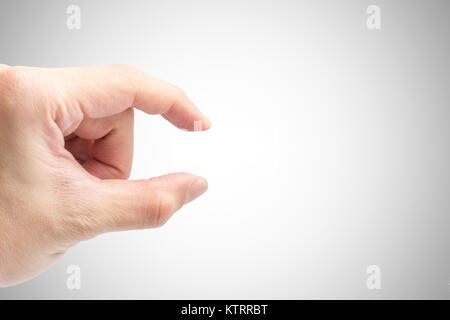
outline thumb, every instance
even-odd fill
[[[91,232],[98,234],[106,232],[136,229],[153,228],[161,226],[182,206],[198,197],[206,191],[208,187],[207,181],[200,177],[185,173],[176,173],[144,180],[98,180],[95,192],[88,194],[90,211],[82,214],[86,223],[86,214],[90,215],[88,226],[92,228]]]

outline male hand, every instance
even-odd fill
[[[52,69],[0,65],[0,286],[8,286],[32,278],[47,268],[71,246],[105,232],[158,227],[165,223],[174,212],[206,191],[208,183],[202,178],[182,172],[145,180],[127,181],[131,169],[133,146],[133,108],[137,108],[149,114],[159,114],[176,126],[183,129],[194,130],[194,122],[202,124],[202,130],[209,129],[210,123],[179,88],[149,76],[132,67],[123,65]]]

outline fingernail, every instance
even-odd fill
[[[193,130],[194,132],[199,131],[203,131],[208,130],[211,126],[211,121],[205,117],[204,120],[195,120],[193,123]]]
[[[196,181],[191,184],[187,192],[186,198],[185,200],[185,204],[197,198],[205,192],[208,188],[208,182],[204,179],[199,177]]]

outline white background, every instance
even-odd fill
[[[182,87],[214,124],[208,133],[187,133],[174,128],[162,119],[136,112],[135,155],[132,178],[144,178],[176,171],[188,171],[208,178],[210,189],[205,195],[185,207],[160,229],[104,235],[74,247],[54,267],[32,281],[0,291],[1,298],[265,298],[448,298],[450,293],[449,226],[449,75],[449,6],[447,1],[376,1],[382,11],[382,30],[370,31],[366,26],[368,1],[2,1],[0,8],[1,63],[55,67],[115,63],[133,64],[151,74]],[[366,286],[366,267],[377,264],[382,269],[382,291],[369,291]],[[66,288],[66,267],[80,265],[82,278],[81,291],[71,291]],[[81,29],[69,31],[66,26],[68,4],[80,5],[82,21]]]

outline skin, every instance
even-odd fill
[[[165,223],[175,211],[207,190],[207,183],[203,178],[185,173],[176,173],[144,180],[129,181],[133,149],[133,109],[137,108],[149,114],[160,114],[178,128],[194,131],[194,121],[201,121],[203,131],[210,128],[210,122],[195,106],[183,91],[177,87],[152,77],[131,66],[121,65],[52,69],[0,65],[0,286],[5,287],[31,279],[49,267],[72,246],[81,241],[90,239],[102,233],[127,230],[159,227]]]

